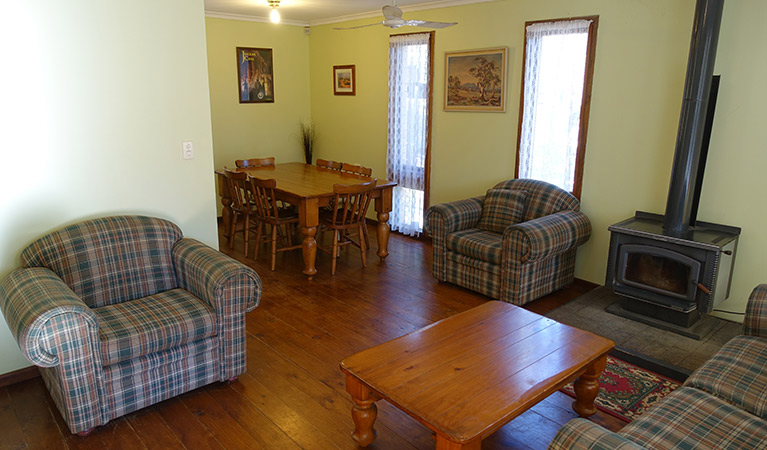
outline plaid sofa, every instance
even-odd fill
[[[259,304],[262,282],[253,270],[193,239],[184,238],[176,225],[161,219],[139,216],[117,216],[96,219],[69,226],[49,234],[32,243],[21,253],[23,267],[14,271],[0,283],[0,308],[21,350],[28,360],[37,365],[54,401],[72,433],[83,433],[112,419],[212,382],[233,379],[246,370],[245,314]]]
[[[638,418],[615,434],[585,419],[574,419],[561,428],[549,446],[551,450],[573,449],[767,449],[767,283],[754,289],[749,299],[744,324],[744,334],[733,338],[688,378],[683,386],[663,399]]]
[[[524,179],[513,179],[498,183],[493,189],[523,191],[527,195],[520,222],[504,227],[503,232],[489,231],[478,228],[483,214],[484,196],[431,206],[427,211],[425,228],[433,239],[433,257],[432,274],[439,280],[453,283],[496,299],[518,305],[522,305],[572,283],[574,279],[574,267],[577,247],[590,239],[591,227],[588,217],[581,212],[578,200],[566,191],[546,182]]]

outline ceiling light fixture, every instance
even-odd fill
[[[279,12],[277,9],[279,7],[280,1],[281,0],[268,0],[269,6],[272,8],[270,14],[270,18],[271,22],[275,23],[279,23],[281,19]]]

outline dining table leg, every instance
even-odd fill
[[[380,195],[375,200],[375,209],[377,213],[378,226],[377,227],[377,233],[378,249],[377,253],[382,263],[389,254],[388,249],[388,244],[390,229],[388,222],[390,213],[392,209],[392,197],[393,187],[387,187],[382,189]]]
[[[319,215],[318,202],[317,198],[305,198],[301,200],[299,207],[299,225],[304,238],[302,245],[302,251],[304,263],[304,268],[303,272],[310,281],[317,272],[315,265],[317,248],[317,244],[315,237],[317,233],[319,222]]]

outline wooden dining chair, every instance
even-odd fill
[[[352,164],[346,163],[342,163],[342,171],[348,173],[366,176],[368,177],[372,176],[372,169],[359,165]],[[363,219],[363,225],[364,237],[367,248],[369,248],[370,244],[367,226],[365,221]]]
[[[372,192],[376,185],[377,179],[366,183],[346,185],[337,184],[333,186],[334,198],[333,204],[337,205],[330,214],[326,214],[321,218],[325,230],[333,230],[333,240],[330,252],[332,258],[331,267],[331,274],[335,274],[339,248],[350,243],[360,248],[363,267],[366,267],[366,255],[367,245],[364,238],[364,219],[370,203]],[[356,231],[358,241],[352,240]],[[322,251],[329,252],[324,247]]]
[[[231,224],[229,232],[229,236],[228,247],[232,249],[236,232],[242,232],[245,244],[244,247],[244,253],[247,258],[249,246],[249,233],[251,226],[251,218],[255,218],[256,213],[254,209],[248,181],[248,174],[244,172],[239,172],[228,169],[224,169],[224,173],[228,192],[232,202],[230,206],[231,212]],[[237,223],[241,216],[244,222],[241,229],[237,230]]]
[[[277,252],[303,248],[301,244],[292,245],[292,231],[291,226],[298,223],[299,218],[293,209],[281,207],[275,195],[276,179],[262,179],[254,177],[249,177],[249,187],[257,217],[255,250],[252,259],[257,259],[259,247],[262,242],[262,232],[264,225],[271,225],[271,236],[265,236],[271,243],[271,271],[275,270]],[[284,233],[280,230],[284,225],[285,229]]]
[[[342,168],[340,169],[344,172],[361,175],[369,177],[372,176],[372,169],[359,165],[352,164],[346,163],[342,163]]]
[[[340,171],[342,168],[342,163],[334,161],[322,159],[317,158],[316,163],[315,161],[316,166]]]
[[[275,166],[275,157],[267,157],[265,158],[254,158],[242,160],[236,160],[235,163],[237,168],[257,167],[268,166]]]

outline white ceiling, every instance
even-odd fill
[[[319,25],[357,19],[381,17],[381,9],[384,5],[391,4],[391,0],[280,0],[279,12],[282,18],[282,23],[290,25]],[[270,9],[267,0],[204,0],[206,16],[259,21],[268,21]],[[407,19],[407,11],[414,11],[490,1],[495,0],[397,0],[396,4],[403,10]]]

